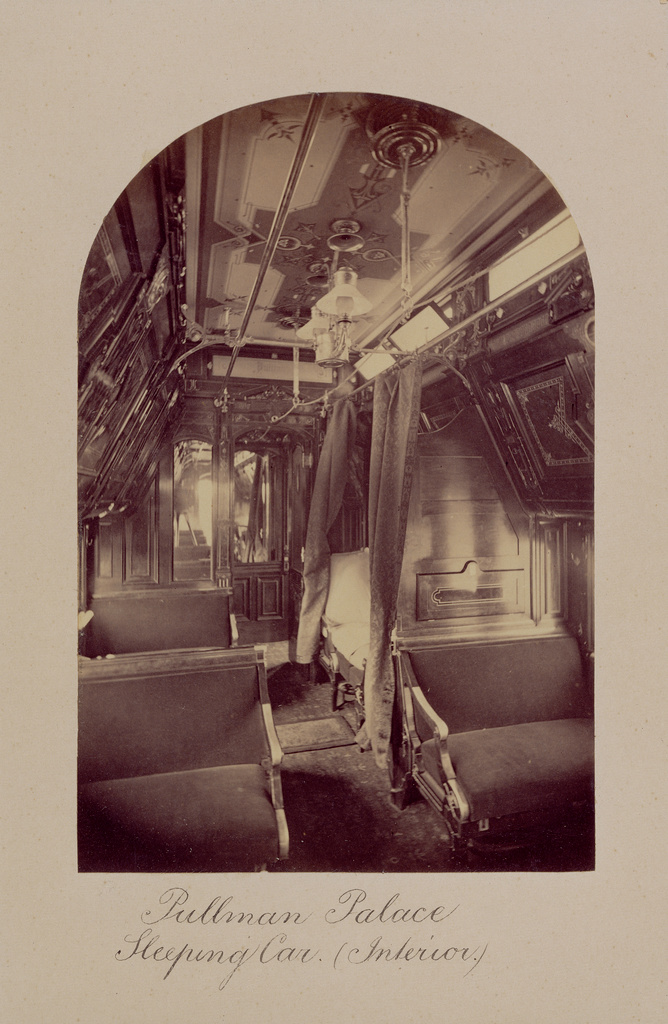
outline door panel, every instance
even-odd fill
[[[283,618],[283,574],[280,573],[273,577],[265,576],[257,577],[257,620],[279,619]]]
[[[251,581],[249,577],[241,578],[235,576],[233,587],[234,608],[237,619],[243,618],[250,619],[252,615],[250,593],[251,595]]]
[[[285,504],[287,460],[284,451],[271,446],[255,449],[252,444],[238,443],[234,456],[234,539],[233,564],[235,613],[240,642],[247,643],[288,639],[287,582],[287,517]]]
[[[234,609],[240,643],[271,642],[288,638],[288,616],[286,575],[281,564],[235,566],[234,594]]]

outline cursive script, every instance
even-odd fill
[[[154,904],[140,914],[141,927],[124,937],[124,946],[116,951],[116,961],[160,964],[165,982],[179,968],[216,967],[224,969],[215,977],[221,991],[245,965],[303,965],[318,964],[338,971],[376,965],[450,965],[450,974],[458,965],[466,978],[485,957],[488,945],[453,941],[452,916],[459,907],[458,903],[449,908],[441,903],[426,906],[403,898],[398,891],[377,900],[361,887],[346,888],[320,918],[312,911],[278,909],[250,910],[237,904],[233,895],[216,895],[199,903],[193,901],[187,888],[174,885],[161,893]],[[378,933],[368,940],[368,925],[377,925]],[[231,925],[215,932],[216,942],[209,926]],[[326,938],[337,936],[330,949]],[[315,942],[311,934],[315,926],[318,934]],[[182,925],[195,926],[184,931]],[[302,927],[311,920],[311,928]]]
[[[172,919],[181,924],[232,924],[270,926],[281,924],[304,924],[311,916],[292,911],[266,911],[259,913],[233,909],[233,896],[224,897],[216,896],[210,900],[204,909],[194,908],[185,909],[185,905],[190,901],[189,891],[181,887],[174,887],[164,891],[158,901],[160,907],[147,910],[140,916],[143,923],[155,924]]]
[[[458,905],[447,911],[439,905],[430,909],[419,907],[413,909],[394,906],[400,898],[400,894],[396,893],[388,899],[380,910],[374,909],[373,905],[369,906],[367,894],[363,889],[356,888],[347,890],[339,896],[338,902],[341,908],[331,908],[324,917],[328,924],[337,924],[350,918],[359,924],[365,923],[423,923],[430,920],[435,923],[440,923],[456,911]]]

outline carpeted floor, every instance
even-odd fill
[[[378,768],[370,752],[361,753],[358,745],[285,753],[281,770],[285,809],[290,833],[290,858],[269,868],[275,872],[319,872],[562,871],[589,870],[593,865],[593,837],[589,834],[549,843],[543,848],[509,854],[471,858],[466,863],[453,857],[443,819],[421,798],[400,812],[389,799],[389,783],[385,772]],[[331,686],[321,676],[309,682],[308,669],[282,662],[272,653],[273,668],[269,672],[269,691],[276,725],[331,716]]]

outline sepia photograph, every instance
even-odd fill
[[[5,12],[3,44],[3,404],[3,715],[3,1004],[16,1024],[228,1024],[289,1021],[442,1024],[661,1024],[665,1015],[665,823],[666,505],[665,329],[668,262],[668,3],[510,2],[364,0],[354,8],[296,0],[46,5],[30,0]]]
[[[183,135],[147,164],[116,199],[92,244],[79,295],[78,521],[80,526],[79,869],[86,871],[358,871],[591,870],[594,865],[594,286],[579,230],[557,189],[526,154],[464,115],[405,98],[359,93],[315,93],[271,99],[223,114]]]

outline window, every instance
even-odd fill
[[[261,563],[279,560],[282,556],[282,537],[280,492],[281,468],[280,460],[273,452],[259,453],[244,449],[235,451],[234,462],[234,560],[238,563]]]
[[[174,545],[173,576],[175,581],[211,579],[212,521],[212,445],[198,440],[183,440],[174,445],[174,467],[173,506],[174,511],[173,540]]]
[[[577,247],[580,243],[579,232],[575,223],[570,215],[562,213],[514,249],[488,271],[488,300],[493,301],[547,267]]]

